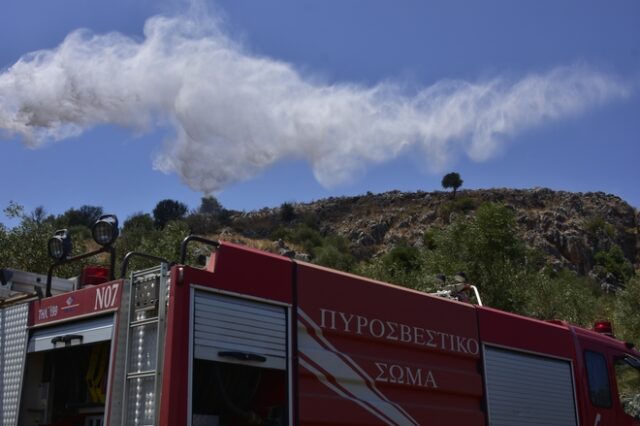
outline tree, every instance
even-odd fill
[[[464,183],[460,176],[457,172],[452,172],[445,175],[442,180],[442,185],[445,189],[449,188],[453,188],[453,198],[455,198],[457,190]]]
[[[524,280],[525,285],[520,285],[516,297],[523,303],[520,313],[540,319],[561,319],[577,325],[586,326],[592,325],[595,319],[610,317],[605,312],[612,303],[612,299],[605,296],[599,289],[599,284],[587,277],[582,277],[569,270],[561,270],[551,274],[540,272],[527,274]]]
[[[130,251],[139,251],[141,243],[143,240],[153,234],[155,230],[155,225],[154,220],[149,213],[138,212],[128,217],[124,222],[122,228],[122,232],[117,244],[118,248],[121,253],[126,253]]]
[[[183,219],[188,210],[187,206],[181,202],[169,199],[165,199],[157,203],[157,204],[153,211],[154,222],[157,229],[163,229],[167,223],[171,221]]]
[[[180,260],[181,250],[180,252],[181,243],[185,237],[190,233],[187,224],[182,221],[172,221],[165,224],[165,228],[161,231],[157,230],[148,234],[143,237],[139,250],[142,252],[165,258],[167,260],[176,262]],[[193,261],[194,254],[196,246],[192,245],[188,253],[188,263]],[[148,264],[153,265],[155,261],[153,261]]]
[[[624,253],[620,247],[620,246],[614,244],[608,251],[600,251],[595,254],[594,258],[596,265],[601,266],[608,273],[612,274],[618,284],[623,285],[633,276],[634,272],[632,264],[625,258]]]
[[[59,218],[66,227],[83,226],[90,228],[94,223],[103,213],[103,208],[98,206],[84,205],[78,209],[70,208]]]
[[[124,221],[122,230],[123,234],[140,230],[140,231],[149,232],[154,229],[154,220],[149,214],[140,212],[134,214],[130,216]]]
[[[280,209],[280,218],[283,222],[287,223],[292,222],[296,215],[295,209],[292,203],[285,202],[281,204]]]
[[[464,271],[471,282],[480,288],[483,300],[490,306],[513,311],[518,310],[520,301],[514,297],[515,285],[522,280],[522,276],[526,271],[527,252],[519,233],[514,212],[505,205],[488,203],[480,206],[472,217],[459,217],[449,226],[435,235],[435,249],[430,251],[427,258],[428,268],[432,273],[441,273],[452,275],[459,271]]]
[[[4,211],[8,218],[21,220],[18,225],[10,229],[0,226],[0,267],[8,267],[31,272],[42,273],[47,273],[49,266],[53,263],[47,252],[47,242],[53,235],[56,229],[51,222],[38,220],[42,217],[41,207],[36,208],[32,213],[25,213],[24,207],[12,201]],[[82,261],[59,267],[54,271],[56,276],[65,276],[76,275],[86,261]],[[76,238],[73,234],[73,255],[81,253],[85,251],[83,238]]]
[[[220,202],[213,196],[206,196],[201,198],[201,204],[197,212],[198,213],[207,215],[218,216],[223,212],[224,208]]]
[[[201,234],[206,234],[213,233],[229,221],[230,216],[230,212],[224,208],[220,202],[214,196],[206,196],[201,198],[201,203],[198,209],[192,212],[186,217],[186,221],[190,229],[190,233]]]
[[[38,206],[32,211],[30,215],[30,219],[37,224],[41,224],[48,220],[53,220],[53,216],[47,215],[46,211],[43,206]]]

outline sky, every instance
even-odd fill
[[[131,213],[151,212],[160,199],[176,199],[195,209],[204,194],[214,194],[226,208],[246,211],[293,202],[305,202],[328,197],[390,191],[441,190],[441,177],[452,170],[461,174],[464,189],[541,187],[578,192],[605,191],[640,208],[640,135],[640,1],[482,1],[282,0],[274,1],[224,0],[210,1],[152,0],[96,2],[81,0],[6,0],[0,6],[0,208],[18,202],[28,212],[41,205],[52,215],[85,205],[97,205],[125,220]],[[10,227],[16,223],[0,215],[0,221]]]

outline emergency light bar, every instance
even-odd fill
[[[612,326],[611,322],[607,321],[596,321],[594,325],[594,331],[612,337],[614,337]]]

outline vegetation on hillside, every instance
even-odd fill
[[[427,229],[420,244],[399,243],[385,253],[369,259],[355,259],[350,241],[338,235],[326,235],[313,213],[301,213],[293,203],[284,203],[279,210],[280,226],[273,230],[270,237],[273,242],[262,242],[259,248],[289,249],[301,258],[321,265],[359,274],[375,279],[430,292],[436,291],[453,282],[453,276],[462,271],[469,282],[477,286],[486,305],[543,319],[560,319],[588,327],[596,320],[604,318],[613,319],[617,336],[640,343],[640,279],[618,246],[614,245],[597,253],[594,260],[600,273],[613,278],[620,286],[604,288],[594,277],[580,276],[571,271],[549,266],[544,255],[525,244],[518,227],[513,209],[500,203],[481,203],[460,197],[452,200],[437,214],[446,216],[446,227]],[[242,235],[242,229],[233,229],[232,214],[213,197],[204,197],[199,207],[191,211],[182,203],[172,200],[161,200],[151,214],[138,212],[121,223],[121,235],[117,243],[118,258],[133,250],[148,253],[174,261],[178,261],[180,241],[191,232],[215,237],[223,231],[230,235]],[[68,228],[74,239],[74,255],[96,247],[90,236],[89,225],[104,212],[101,207],[87,206],[68,210],[59,216],[47,215],[45,209],[40,207],[29,213],[14,202],[5,209],[5,216],[19,220],[19,224],[11,229],[0,225],[0,266],[45,273],[51,263],[46,252],[46,243],[56,229]],[[586,223],[590,232],[611,232],[607,224],[599,219]],[[56,270],[56,274],[62,276],[76,275],[82,265],[69,265]],[[206,248],[194,244],[189,255],[190,262],[207,253]],[[148,260],[135,260],[131,269],[151,266]],[[106,257],[88,261],[107,263]]]
[[[610,273],[619,276],[624,280],[620,290],[616,292],[603,288],[593,278],[580,276],[570,270],[555,270],[546,266],[544,256],[524,244],[519,236],[513,211],[504,205],[487,203],[480,206],[473,215],[460,216],[445,228],[426,233],[423,247],[398,246],[380,257],[358,266],[358,272],[369,277],[427,291],[436,291],[442,288],[442,281],[435,278],[439,273],[451,278],[458,272],[463,271],[470,282],[478,287],[486,305],[543,319],[559,319],[589,327],[594,321],[605,318],[614,319],[618,336],[631,340],[640,341],[640,321],[637,314],[640,304],[640,278],[633,273],[633,269],[616,246],[595,259]]]

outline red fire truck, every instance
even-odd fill
[[[70,260],[66,232],[58,232],[48,245],[56,260],[47,276],[4,269],[0,275],[0,425],[164,425],[435,425],[458,426],[492,425],[623,426],[640,425],[640,353],[629,343],[615,339],[604,321],[592,331],[557,321],[541,321],[375,281],[229,243],[190,237],[184,239],[180,263],[159,262],[159,267],[126,273],[130,257],[146,255],[131,253],[124,260],[120,279],[113,279],[113,259],[110,272],[101,278],[99,269],[88,270],[76,281],[51,277],[55,266]],[[215,249],[204,269],[184,265],[187,246],[193,240],[212,245]],[[117,221],[107,216],[94,229],[94,237],[113,258],[113,241],[117,235]]]

